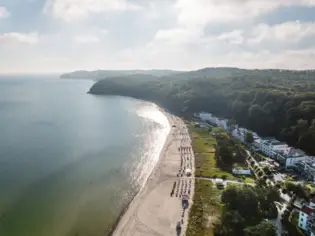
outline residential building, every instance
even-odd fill
[[[304,204],[301,209],[299,213],[298,223],[298,227],[299,227],[304,230],[307,234],[308,235],[312,235],[315,229],[315,199],[312,199],[309,204]]]
[[[296,166],[300,172],[304,174],[308,180],[315,182],[315,159],[311,157],[308,158],[308,159],[300,161],[296,163]]]
[[[254,140],[252,144],[254,150],[259,150],[267,156],[277,161],[281,164],[287,168],[288,167],[294,166],[302,161],[310,159],[303,151],[288,146],[288,145],[273,138],[260,138],[256,133],[252,132]],[[227,119],[220,119],[214,116],[210,113],[202,112],[194,115],[203,121],[210,123],[223,128],[225,130],[230,132],[232,136],[244,144],[245,142],[246,133],[250,131],[237,125],[229,127]],[[303,167],[310,176],[310,178],[315,179],[315,166],[308,165]]]
[[[198,113],[200,114],[195,114],[195,116],[199,117],[201,120],[206,121],[211,121],[213,119],[212,114],[203,112]]]
[[[236,127],[231,133],[232,136],[241,142],[245,143],[243,142],[245,142],[245,137],[247,130],[243,128]]]
[[[208,124],[199,122],[195,122],[195,126],[201,128],[209,128],[212,127]]]
[[[260,142],[256,144],[258,149],[263,153],[269,157],[274,158],[277,152],[288,147],[287,144],[281,142],[273,138],[263,138],[259,141]]]
[[[292,147],[288,147],[284,149],[277,150],[276,155],[274,158],[280,163],[284,165],[286,168],[289,167],[295,166],[298,162],[306,160],[308,160],[310,157],[305,154],[302,150],[293,148]]]
[[[213,116],[211,113],[201,112],[199,114],[195,114],[195,116],[199,117],[202,121],[205,121],[213,124],[223,128],[224,130],[228,130],[228,120],[226,119],[218,119],[220,118]]]
[[[254,140],[253,144],[252,144],[255,149],[260,150],[260,148],[262,140],[261,138],[254,138]]]

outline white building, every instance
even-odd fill
[[[293,148],[291,147],[289,147],[285,149],[278,150],[275,157],[276,160],[285,165],[286,169],[288,167],[295,166],[298,162],[306,160],[308,160],[310,157],[305,154],[302,150]]]
[[[259,140],[258,140],[254,143],[255,147],[256,147],[263,153],[269,157],[274,158],[277,152],[278,152],[286,148],[288,148],[287,144],[281,142],[273,138],[263,138]]]
[[[313,198],[310,203],[306,205],[303,205],[299,213],[298,226],[299,227],[305,231],[308,235],[310,235],[314,234],[315,224],[315,202]]]
[[[237,127],[232,131],[231,135],[235,138],[241,142],[243,142],[244,144],[245,138],[245,137],[247,130],[242,128]]]
[[[253,133],[254,140],[253,147],[260,151],[269,157],[275,159],[286,167],[295,166],[298,162],[309,159],[309,158],[303,151],[289,147],[288,145],[273,138],[261,138],[255,133]],[[228,119],[220,119],[214,116],[211,113],[201,112],[194,115],[202,120],[202,121],[211,123],[222,128],[227,131],[232,127],[228,127]],[[246,128],[241,128],[236,125],[234,130],[232,130],[231,135],[238,140],[243,143],[245,142],[246,133],[249,132]],[[313,171],[310,166],[310,171]]]
[[[195,115],[198,117],[203,121],[211,121],[213,119],[212,114],[203,112],[200,113]]]
[[[251,175],[251,170],[249,169],[239,169],[233,168],[232,173],[238,175]]]
[[[211,113],[201,112],[199,114],[195,114],[195,116],[199,117],[202,121],[208,122],[220,127],[222,127],[224,130],[228,130],[228,120],[226,119],[220,119],[214,116]]]
[[[315,162],[314,158],[310,157],[308,159],[297,162],[296,165],[300,170],[306,177],[307,179],[312,181],[315,182]]]

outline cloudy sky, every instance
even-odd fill
[[[300,69],[315,68],[315,0],[0,0],[0,73],[63,72],[81,69],[136,69],[166,68],[186,70],[215,66],[234,66],[246,68],[281,68]]]

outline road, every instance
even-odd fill
[[[215,178],[199,177],[182,177],[182,179],[195,179],[195,180],[197,179],[211,181],[214,183],[216,183],[216,180],[219,180]],[[235,184],[239,184],[244,185],[244,184],[254,186],[257,184],[251,183],[247,183],[231,180],[223,180],[223,184],[225,185],[229,183]]]
[[[274,224],[277,228],[277,235],[280,236],[282,233],[282,228],[281,217],[283,213],[287,206],[287,204],[285,203],[283,204],[276,202],[276,205],[278,212],[277,218],[273,220],[267,220],[270,222]]]

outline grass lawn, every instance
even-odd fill
[[[216,167],[216,162],[215,158],[214,153],[210,153],[208,154],[196,154],[195,157],[195,164],[196,170],[195,175],[199,177],[207,177],[211,178],[214,177],[221,178],[225,175],[226,179],[235,180],[236,178],[230,173],[222,170]]]
[[[236,177],[230,172],[225,171],[217,167],[216,163],[215,154],[215,150],[214,146],[216,145],[216,139],[209,133],[207,129],[197,128],[193,124],[189,124],[189,129],[190,135],[192,139],[192,145],[195,155],[195,164],[196,170],[195,175],[198,177],[220,178],[224,177],[230,180],[239,180],[246,183],[255,183],[254,179],[250,177]],[[213,131],[217,132],[226,133],[220,127],[214,127]],[[239,167],[245,167],[247,164],[238,164]]]
[[[241,181],[245,182],[243,183],[254,184],[255,183],[255,179],[252,177],[245,177],[245,179]]]
[[[188,227],[186,233],[187,236],[213,236],[213,228],[214,224],[220,216],[222,207],[220,203],[221,191],[216,188],[210,181],[202,180],[196,180],[195,187],[194,202],[189,214],[189,218]]]
[[[213,145],[215,143],[215,139],[209,139],[196,138],[192,139],[192,145],[195,153],[206,153],[215,152]]]
[[[197,128],[192,125],[190,125],[190,132],[191,132],[190,134],[192,138],[197,138],[201,137],[205,138],[210,137],[210,131],[209,133],[208,129],[202,128]]]

